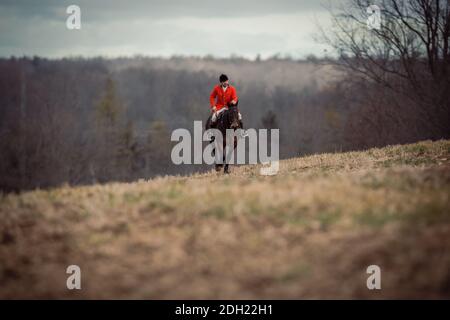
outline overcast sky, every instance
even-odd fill
[[[310,53],[319,55],[323,54],[325,47],[315,42],[312,37],[317,31],[317,23],[324,26],[329,25],[329,14],[318,0],[127,0],[0,0],[0,56],[8,56],[36,55],[48,57],[79,56],[95,56],[100,55],[108,57],[142,55],[150,56],[195,55],[199,56],[212,55],[220,57],[228,57],[232,54],[253,58],[259,53],[263,58],[277,53],[288,54],[294,57],[303,57]],[[66,7],[76,3],[81,9],[81,30],[67,30],[66,25]]]

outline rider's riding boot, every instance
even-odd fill
[[[207,120],[205,127],[206,132],[209,129],[215,129],[217,124],[217,121],[213,122],[213,114],[211,114],[211,115]],[[214,142],[215,138],[212,134],[213,133],[210,133],[209,138],[211,143]]]

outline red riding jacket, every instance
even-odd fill
[[[229,85],[225,91],[224,91],[220,85],[216,85],[213,89],[210,95],[210,102],[211,110],[215,105],[217,110],[218,111],[228,105],[231,101],[235,100],[236,102],[238,101],[238,97],[236,91],[236,90],[233,86]]]

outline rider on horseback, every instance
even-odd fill
[[[207,121],[206,125],[206,129],[213,128],[215,127],[218,118],[220,114],[228,108],[228,106],[237,106],[238,102],[238,98],[235,87],[229,84],[228,78],[225,74],[221,74],[219,78],[220,84],[216,85],[213,89],[210,95],[210,102],[211,114]],[[240,128],[243,129],[242,116],[239,111],[239,116]]]

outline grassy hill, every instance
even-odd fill
[[[281,161],[279,174],[271,177],[259,176],[258,166],[235,167],[229,177],[214,172],[184,177],[165,177],[128,184],[120,183],[82,187],[65,186],[52,190],[0,196],[0,298],[294,298],[450,298],[450,140],[389,147],[358,152],[317,155]],[[80,265],[82,272],[82,291],[66,290],[66,267],[72,264]],[[366,286],[366,267],[373,264],[381,266],[382,290],[369,291]]]

